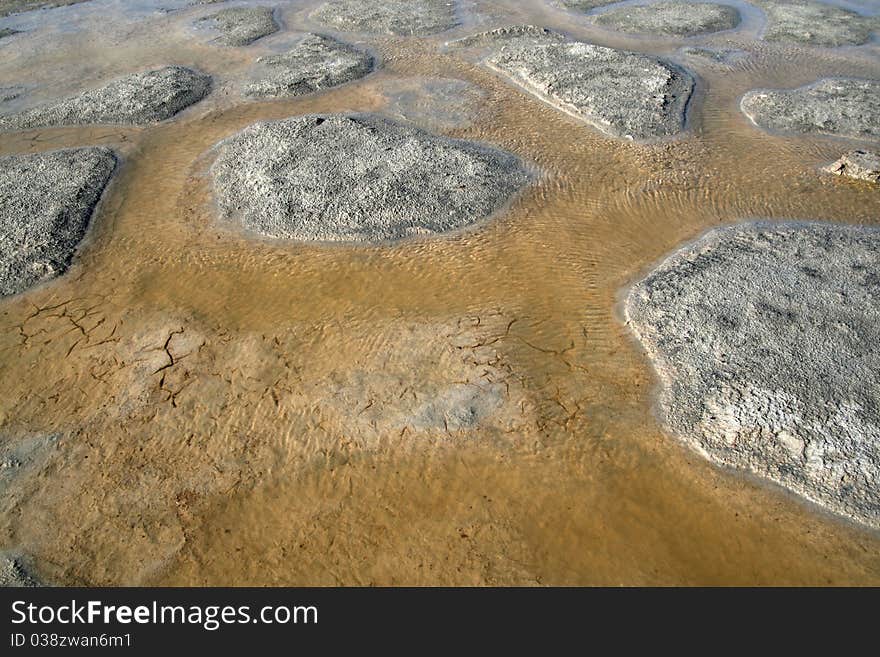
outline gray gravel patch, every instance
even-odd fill
[[[76,249],[86,232],[92,212],[111,176],[116,162],[113,152],[107,149],[94,147],[63,150],[33,154],[11,155],[0,159],[0,296],[17,294],[39,283],[63,274],[68,268]]]
[[[89,0],[0,0],[0,17],[41,9],[48,9],[87,2]]]
[[[615,137],[643,140],[674,135],[684,130],[687,106],[695,84],[692,76],[682,68],[658,58],[577,41],[564,40],[553,34],[544,40],[530,32],[526,38],[511,38],[504,36],[502,43],[491,50],[485,63],[551,105],[589,123],[605,133]]]
[[[333,0],[320,6],[312,13],[310,18],[339,31],[375,34],[387,34],[401,36],[424,36],[441,32],[451,29],[459,24],[456,14],[456,3],[452,0],[385,0],[381,1],[361,0]]]
[[[92,124],[122,124],[143,125],[166,120],[208,95],[211,89],[211,77],[198,71],[179,66],[168,66],[163,68],[129,75],[119,78],[100,88],[89,90],[58,102],[26,110],[19,113],[0,117],[0,130],[14,130],[53,126]]]
[[[660,36],[686,37],[736,28],[741,20],[739,12],[731,6],[713,3],[700,3],[671,1],[635,6],[625,6],[610,9],[595,16],[594,22],[603,27],[623,32],[648,34]]]
[[[5,588],[30,588],[42,586],[38,579],[31,573],[23,557],[13,552],[7,551],[0,551],[0,587]]]
[[[373,70],[374,60],[370,54],[348,44],[326,36],[315,34],[307,34],[287,53],[259,58],[257,62],[257,80],[246,85],[244,94],[255,97],[293,97],[334,87],[363,77]]]
[[[822,169],[827,172],[842,176],[874,183],[880,182],[880,154],[868,151],[854,150],[845,154],[835,162]]]
[[[872,32],[880,30],[880,20],[876,17],[867,17],[843,8],[809,0],[753,0],[753,4],[761,8],[767,16],[767,25],[763,37],[766,41],[801,44],[828,47],[865,44],[870,40]]]
[[[279,30],[279,26],[274,17],[273,9],[268,7],[231,7],[202,18],[196,22],[205,23],[223,33],[215,40],[224,45],[236,47],[246,46]]]
[[[530,179],[520,160],[510,153],[479,143],[445,138],[377,115],[308,115],[307,116],[255,124],[217,146],[218,155],[212,169],[214,188],[222,216],[261,236],[304,241],[342,241],[376,243],[419,235],[441,234],[471,225],[491,215]]]
[[[880,139],[880,82],[867,80],[843,78],[830,78],[805,86],[790,90],[756,90],[746,93],[741,100],[741,109],[756,125],[767,130],[801,134],[819,134],[860,139]]]
[[[599,7],[612,4],[613,4],[619,0],[560,0],[560,4],[564,7],[573,10],[587,12]]]
[[[629,291],[625,306],[627,322],[650,354],[661,383],[660,408],[668,428],[694,449],[714,462],[763,476],[835,512],[874,527],[880,527],[880,253],[880,229],[817,223],[768,224],[758,222],[718,228],[674,253]]]

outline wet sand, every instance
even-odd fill
[[[617,313],[619,291],[677,245],[720,223],[755,217],[879,223],[880,198],[872,188],[817,171],[858,144],[841,139],[777,137],[755,129],[738,109],[739,96],[755,87],[794,87],[828,75],[878,77],[878,46],[826,51],[751,42],[758,25],[747,15],[742,30],[698,41],[747,49],[752,55],[731,67],[690,65],[699,78],[688,131],[681,139],[642,145],[611,139],[524,93],[464,56],[442,48],[448,38],[503,24],[538,23],[605,45],[670,56],[684,41],[639,39],[605,32],[548,5],[484,2],[482,22],[426,39],[384,38],[356,39],[377,53],[383,68],[362,80],[316,95],[274,102],[244,102],[235,91],[254,58],[284,44],[284,33],[230,53],[193,38],[186,26],[201,10],[148,15],[111,49],[70,32],[53,46],[0,58],[0,87],[87,74],[95,79],[151,64],[189,64],[219,77],[216,93],[168,123],[146,128],[59,128],[0,135],[0,155],[93,144],[112,145],[124,160],[96,215],[86,246],[66,276],[0,305],[0,450],[40,433],[63,435],[0,487],[0,546],[30,554],[43,579],[64,584],[538,584],[880,584],[880,538],[767,484],[714,467],[661,430],[652,410],[655,375]],[[458,127],[443,123],[442,134],[492,143],[536,164],[542,177],[495,220],[456,235],[377,248],[257,242],[216,221],[207,173],[212,145],[253,122],[315,112],[383,111],[392,81],[439,77],[463,80],[482,90],[473,117]],[[500,419],[463,430],[402,429],[388,421],[406,395],[418,397],[488,372],[508,385]],[[286,28],[315,29],[296,4],[279,12]],[[87,16],[88,3],[55,11]],[[430,107],[424,106],[424,126],[438,129]],[[74,72],[89,57],[97,64]]]

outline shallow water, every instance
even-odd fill
[[[716,468],[663,432],[652,410],[654,379],[649,363],[616,314],[619,291],[664,254],[713,225],[755,217],[879,223],[880,198],[873,188],[816,172],[855,144],[836,139],[780,137],[760,132],[737,110],[738,98],[751,87],[794,87],[828,75],[879,76],[880,50],[876,45],[833,50],[783,47],[754,41],[762,26],[757,11],[739,29],[701,38],[647,40],[598,29],[578,15],[540,2],[471,2],[462,28],[426,39],[346,36],[376,53],[383,67],[361,81],[291,101],[245,102],[238,92],[256,56],[283,49],[300,29],[317,29],[306,17],[314,3],[276,2],[285,30],[245,48],[222,48],[190,28],[194,19],[216,9],[177,2],[93,2],[4,19],[0,25],[34,31],[0,41],[0,87],[25,85],[30,93],[0,107],[2,113],[61,96],[133,69],[172,63],[196,66],[217,76],[216,92],[169,123],[147,128],[115,127],[61,128],[0,135],[0,154],[100,143],[115,147],[125,160],[95,217],[88,241],[68,275],[0,305],[0,451],[37,443],[29,463],[0,481],[0,546],[31,554],[46,580],[77,584],[880,584],[880,538],[762,482]],[[207,170],[213,144],[258,120],[329,111],[383,111],[452,136],[486,141],[515,152],[542,172],[540,179],[498,217],[462,234],[380,247],[296,245],[257,241],[215,222]],[[673,57],[700,77],[685,136],[643,145],[614,140],[518,90],[477,63],[474,54],[445,47],[447,39],[519,21],[542,24],[594,42]],[[475,427],[410,429],[400,418],[461,385],[485,380],[506,390],[498,408]],[[677,59],[676,50],[684,44],[740,48],[750,53],[732,67]]]

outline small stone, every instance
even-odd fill
[[[868,151],[854,150],[845,154],[838,160],[832,164],[824,167],[824,171],[838,175],[870,182],[880,182],[880,154]]]

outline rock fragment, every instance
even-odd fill
[[[843,155],[840,159],[824,168],[824,171],[838,175],[874,183],[880,182],[880,154],[868,151],[854,150]]]

